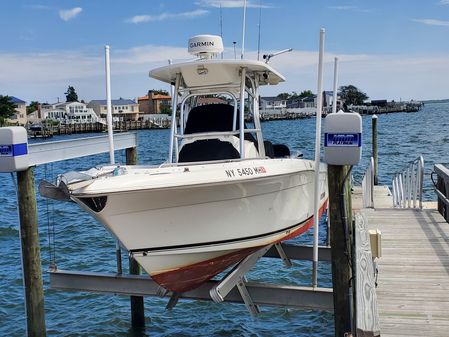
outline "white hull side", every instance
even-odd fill
[[[266,245],[284,236],[298,224],[313,216],[313,186],[314,172],[303,167],[302,171],[271,175],[240,181],[224,181],[203,185],[162,189],[148,189],[131,192],[117,192],[109,194],[105,209],[98,213],[92,212],[119,240],[126,249],[138,256],[141,251],[148,252],[147,257],[138,260],[147,271],[152,274],[196,263],[241,249]],[[322,203],[327,199],[327,184],[322,174]],[[88,209],[81,201],[80,206]]]

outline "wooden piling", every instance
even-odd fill
[[[17,172],[18,192],[18,200],[20,224],[20,232],[22,256],[23,274],[25,293],[25,301],[27,320],[27,332],[29,337],[33,336],[46,336],[43,286],[41,266],[39,237],[38,230],[38,221],[33,167],[31,167],[24,171]]]
[[[374,185],[378,185],[378,156],[377,135],[377,119],[378,119],[377,115],[373,115],[372,118],[372,155],[374,159]]]
[[[349,290],[351,276],[350,259],[350,252],[351,246],[347,243],[350,239],[350,231],[351,217],[348,211],[351,206],[348,199],[348,193],[344,191],[344,180],[348,172],[348,166],[328,165],[329,203],[329,218],[331,231],[330,240],[331,245],[334,310],[335,336],[344,336],[344,334],[351,331],[351,309]],[[344,202],[345,207],[342,207]]]
[[[137,150],[134,146],[133,148],[128,148],[124,151],[126,151],[126,164],[129,165],[137,165]]]
[[[136,329],[140,329],[145,327],[144,303],[144,300],[142,296],[130,296],[131,312],[131,319],[132,327]],[[140,275],[140,267],[136,261],[131,257],[129,257],[129,264],[130,274],[135,275]]]
[[[145,327],[144,303],[143,296],[130,296],[131,312],[131,317],[132,327],[135,329],[140,329]],[[137,165],[137,149],[134,147],[126,149],[126,165]],[[136,261],[131,257],[129,257],[129,270],[130,274],[135,275],[140,275],[140,267]]]

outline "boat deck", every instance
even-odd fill
[[[378,228],[382,233],[382,257],[378,260],[377,301],[381,336],[449,336],[449,225],[436,209],[398,209],[392,208],[392,201],[387,187],[377,186],[374,192],[374,209],[362,209],[361,212],[365,214],[370,229]],[[353,196],[354,208],[361,204],[357,188]]]

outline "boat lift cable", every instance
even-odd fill
[[[49,252],[49,264],[50,270],[56,270],[56,249],[55,238],[54,215],[54,205],[53,200],[49,198],[45,198],[46,202],[47,229],[48,248]],[[44,164],[44,172],[45,180],[48,181],[48,177],[47,164]],[[51,162],[50,167],[50,176],[53,177],[53,165]]]
[[[341,202],[340,204],[341,214],[343,214],[342,219],[344,229],[345,251],[346,252],[344,252],[348,260],[348,262],[351,268],[352,268],[352,253],[350,248],[351,246],[351,242],[349,242],[350,235],[349,234],[349,230],[347,212],[345,200],[346,186],[346,182],[352,171],[353,166],[351,165],[345,177],[344,178],[341,188]]]

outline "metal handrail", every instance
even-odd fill
[[[365,172],[365,174],[362,181],[362,195],[363,207],[366,208],[374,208],[374,160],[371,156],[370,161],[370,162]]]
[[[397,208],[418,208],[422,209],[423,181],[424,171],[424,160],[422,156],[419,156],[400,172],[395,174],[392,181],[393,195],[393,206]]]

